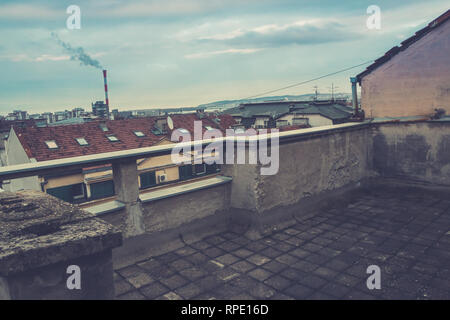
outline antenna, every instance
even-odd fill
[[[331,97],[332,95],[331,101],[335,102],[334,101],[334,95],[335,89],[339,88],[338,86],[334,86],[334,84],[333,82],[331,87],[329,87],[327,88],[331,90]]]
[[[318,99],[318,86],[317,85],[313,87],[315,90],[315,96],[314,100],[317,101]]]

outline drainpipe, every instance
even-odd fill
[[[355,112],[355,117],[359,117],[358,101],[357,94],[357,78],[355,77],[351,77],[350,79],[352,86],[352,105]]]

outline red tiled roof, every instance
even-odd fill
[[[204,112],[202,117],[199,113],[190,113],[188,114],[171,114],[170,116],[173,122],[174,126],[174,130],[183,128],[190,132],[192,136],[192,139],[194,139],[194,121],[202,121],[202,136],[206,130],[206,126],[212,127],[212,128],[220,130],[225,135],[225,129],[230,128],[225,126],[230,122],[228,117],[224,117],[226,123],[224,125],[221,121],[223,115],[219,116],[211,115]],[[218,118],[221,119],[220,121],[214,120]]]
[[[154,118],[139,118],[137,119],[96,121],[80,124],[59,126],[14,128],[17,135],[28,156],[39,161],[51,160],[86,155],[124,150],[151,146],[160,141],[164,137],[154,135],[151,131],[154,125]],[[59,147],[56,149],[49,149],[44,141],[54,140]],[[85,138],[88,143],[88,146],[81,146],[75,139],[80,137]],[[120,140],[116,142],[109,141],[107,135],[114,135]],[[100,123],[104,123],[110,131],[104,132],[100,127]],[[146,135],[143,137],[137,137],[133,131],[141,131]]]
[[[365,71],[357,75],[358,82],[361,82],[362,78],[383,64],[387,61],[391,59],[397,54],[402,51],[406,50],[409,46],[419,40],[438,26],[443,24],[445,21],[450,20],[450,9],[431,22],[425,27],[417,32],[412,36],[402,42],[400,47],[396,46],[392,48],[381,57],[377,59],[374,63],[368,66]]]
[[[166,135],[156,135],[152,132],[158,117],[146,117],[133,119],[117,120],[94,121],[81,124],[41,127],[32,126],[22,127],[13,127],[16,133],[29,158],[34,158],[38,161],[52,160],[71,157],[139,148],[152,146],[165,138],[170,138],[171,132]],[[210,114],[204,114],[203,118],[197,114],[176,114],[170,115],[173,121],[175,129],[183,128],[187,130],[191,133],[193,139],[194,121],[202,120],[202,134],[206,131],[205,125],[220,130],[225,134],[226,127],[230,121],[227,116],[217,116],[221,119],[225,119],[224,123],[214,121]],[[49,149],[44,142],[54,140],[59,147],[56,149]],[[81,146],[76,140],[76,138],[85,138],[88,143],[86,146]],[[106,136],[113,135],[120,140],[116,142],[111,142]],[[134,134],[134,131],[141,131],[145,136],[139,137]],[[102,124],[106,125],[109,131],[104,132],[100,126]]]

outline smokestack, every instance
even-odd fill
[[[107,78],[107,69],[103,70],[104,83],[105,97],[105,103],[107,107],[107,116],[109,119],[109,102],[108,95]]]
[[[358,105],[357,88],[357,78],[355,77],[351,77],[350,79],[352,86],[352,105],[355,112],[355,117],[358,117],[359,115]]]

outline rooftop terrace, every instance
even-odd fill
[[[313,210],[308,217],[300,216],[285,227],[255,241],[243,236],[241,232],[226,231],[185,245],[176,250],[138,262],[115,271],[115,286],[117,299],[361,299],[450,299],[450,200],[435,192],[426,192],[422,189],[388,185],[381,185],[360,191],[348,204],[337,203],[318,210]],[[376,264],[381,268],[381,290],[368,290],[366,283],[368,266]]]
[[[120,229],[124,237],[123,246],[112,249],[116,298],[179,299],[227,298],[240,299],[262,298],[273,299],[372,299],[449,299],[450,280],[450,122],[412,120],[401,122],[378,122],[352,123],[280,133],[279,170],[275,175],[261,175],[262,164],[224,164],[220,176],[174,188],[150,192],[139,198],[136,159],[171,153],[173,146],[160,146],[19,165],[0,168],[0,180],[11,179],[93,165],[112,163],[116,199],[91,213]],[[372,264],[381,268],[381,289],[369,290],[366,285],[367,269]],[[242,137],[249,141],[266,139],[262,136]],[[204,140],[191,143],[204,146],[209,142]]]

